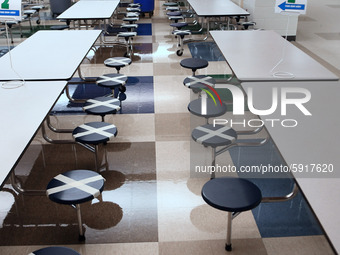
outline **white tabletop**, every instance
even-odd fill
[[[304,88],[310,91],[311,95],[310,101],[304,106],[313,116],[306,116],[296,107],[292,106],[287,109],[287,116],[281,116],[281,112],[277,111],[269,116],[261,116],[261,120],[268,119],[294,119],[298,121],[298,126],[293,128],[287,128],[283,127],[279,124],[273,127],[267,123],[266,127],[281,154],[288,165],[293,164],[333,164],[334,168],[334,172],[329,174],[325,173],[294,173],[294,176],[300,188],[304,194],[337,252],[340,253],[340,199],[340,137],[339,133],[340,127],[340,120],[338,112],[338,104],[340,92],[340,82],[329,82],[322,81],[318,82],[271,82],[263,83],[253,82],[241,83],[246,92],[250,86],[255,93],[254,100],[256,108],[261,109],[268,109],[271,104],[271,89],[274,87],[279,88],[283,87]]]
[[[198,16],[202,16],[206,17],[213,16],[248,16],[249,12],[246,11],[231,1],[229,0],[188,0],[188,1],[190,5],[194,10]]]
[[[254,30],[252,31],[212,31],[210,32],[214,40],[221,51],[230,67],[236,76],[241,81],[257,81],[294,80],[338,80],[338,77],[308,55],[273,31],[264,31]],[[292,74],[294,78],[287,77],[279,78],[272,76],[276,72],[284,72]],[[284,55],[283,62],[275,69],[271,72],[273,68],[280,60]]]
[[[114,0],[108,1],[109,0],[96,1],[90,0],[92,1],[79,1],[66,10],[56,18],[59,19],[68,19],[72,20],[87,19],[110,19],[113,14],[119,3],[119,1],[118,0]]]
[[[66,30],[62,31],[39,31],[14,48],[11,52],[13,67],[20,76],[26,80],[67,80],[71,79],[73,75],[99,36],[101,32],[100,30],[88,30],[84,31],[72,30]],[[0,80],[9,80],[18,79],[18,77],[12,69],[10,63],[10,58],[9,53],[0,58]]]
[[[67,81],[61,81],[41,82],[26,82],[24,86],[14,89],[6,89],[0,88],[0,114],[1,118],[0,133],[0,142],[1,146],[0,151],[0,160],[1,164],[0,171],[0,186],[1,186],[12,169],[16,164],[33,138],[44,119],[51,109],[66,85]]]

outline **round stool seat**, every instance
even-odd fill
[[[140,13],[136,12],[129,12],[125,14],[125,17],[128,18],[133,18],[137,17],[137,19],[140,15]]]
[[[121,28],[131,29],[135,29],[138,28],[138,24],[129,24],[123,23],[121,26]]]
[[[60,174],[56,176],[48,183],[46,192],[50,200],[60,204],[78,204],[92,200],[94,198],[99,196],[103,190],[104,186],[104,178],[99,174],[93,171],[87,170],[72,170],[67,172]]]
[[[14,21],[10,21],[2,22],[3,25],[8,24],[6,25],[10,27],[11,26],[19,23],[19,21],[18,21],[12,20]]]
[[[165,8],[167,9],[165,10],[170,11],[178,11],[181,9],[177,6],[169,6]]]
[[[117,135],[117,129],[115,125],[104,122],[90,122],[77,127],[73,130],[72,134],[76,141],[81,143],[97,145],[97,144],[104,143],[110,140],[112,137]]]
[[[179,15],[180,16],[169,16],[168,19],[170,20],[174,20],[172,21],[178,22],[178,20],[183,19],[183,16]]]
[[[98,115],[104,116],[108,114],[114,114],[118,111],[120,110],[120,102],[118,99],[110,97],[99,97],[87,100],[83,107],[83,110],[89,114]]]
[[[189,88],[194,89],[198,89],[206,88],[208,87],[204,85],[210,85],[208,86],[214,87],[216,83],[215,79],[211,78],[213,77],[202,75],[198,75],[196,76],[191,76],[184,79],[183,84]]]
[[[47,247],[35,251],[28,255],[62,255],[80,255],[79,253],[69,248],[63,247]]]
[[[128,6],[132,8],[137,8],[141,6],[140,3],[130,3]]]
[[[24,14],[29,16],[34,14],[38,11],[34,10],[24,10],[23,12]]]
[[[113,89],[118,86],[122,86],[126,84],[127,78],[128,80],[127,76],[120,74],[106,74],[97,78],[96,82],[98,86],[107,87]]]
[[[104,61],[104,65],[108,67],[119,68],[121,68],[130,65],[132,61],[130,58],[122,57],[112,57],[114,58],[109,58]],[[132,25],[134,25],[133,23]]]
[[[36,6],[32,6],[31,9],[34,10],[39,11],[45,7],[42,5],[38,5]]]
[[[120,32],[117,36],[119,37],[128,38],[136,36],[138,34],[135,32]]]
[[[54,25],[49,28],[52,30],[62,30],[67,29],[70,27],[67,25]]]
[[[169,7],[172,6],[178,6],[178,3],[176,2],[167,2],[162,5],[167,6]]]
[[[126,21],[131,23],[139,20],[139,18],[137,17],[127,17],[123,18],[123,21]]]
[[[189,30],[175,30],[171,33],[175,35],[184,37],[186,35],[191,35],[191,31]]]
[[[244,179],[238,178],[216,178],[212,179],[205,184],[202,189],[202,196],[205,202],[211,206],[217,209],[230,212],[241,212],[253,209],[254,208],[259,205],[262,199],[262,195],[260,189],[256,185],[249,181]]]
[[[232,144],[236,141],[237,137],[237,135],[236,131],[228,126],[220,125],[207,124],[205,125],[196,127],[192,132],[192,136],[193,140],[205,146],[209,146],[215,148],[219,146],[227,146]]]
[[[181,29],[181,28],[186,26],[189,24],[185,22],[177,22],[175,23],[171,23],[170,26],[173,27],[178,28],[176,29]]]
[[[195,58],[188,58],[181,60],[180,65],[185,68],[192,69],[193,73],[194,72],[198,69],[200,69],[204,68],[208,66],[208,61],[203,59]]]
[[[178,11],[170,11],[172,12],[167,12],[167,16],[182,16],[182,12]]]
[[[138,7],[128,7],[126,10],[129,12],[141,12],[141,9]]]
[[[204,114],[202,111],[202,98],[198,98],[198,99],[191,101],[188,106],[188,111],[197,116],[208,118],[220,116],[227,112],[227,106],[223,103],[218,102],[215,104],[214,100],[210,98],[206,98],[206,111]]]

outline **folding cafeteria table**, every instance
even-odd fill
[[[116,0],[102,0],[94,1],[96,0],[86,1],[82,0],[77,2],[57,17],[57,19],[62,20],[77,21],[79,22],[78,27],[80,30],[80,21],[83,20],[85,21],[86,29],[88,29],[88,25],[87,21],[92,20],[104,20],[104,26],[107,20],[111,19],[120,1]]]
[[[217,17],[217,18],[222,17],[244,16],[248,16],[251,14],[233,2],[229,0],[208,0],[210,1],[202,0],[188,0],[189,5],[190,5],[197,15],[198,16],[204,18],[206,25],[207,29],[207,33],[205,40],[208,38],[209,34],[210,27],[209,26],[209,22],[210,18]]]
[[[0,186],[1,188],[7,177],[15,167],[46,117],[63,91],[67,83],[66,81],[26,81],[24,85],[15,89],[8,89],[0,88],[0,100],[1,104],[0,111],[1,120],[0,131],[0,144],[1,142],[0,157],[1,164],[0,171]]]
[[[233,73],[239,81],[276,81],[280,80],[291,81],[304,81],[309,80],[313,81],[322,80],[338,80],[339,78],[311,57],[295,46],[273,31],[254,30],[250,31],[242,30],[244,31],[211,31],[210,34],[225,58]],[[281,60],[281,64],[277,65]]]
[[[299,82],[246,82],[240,83],[246,92],[251,88],[256,92],[253,96],[257,109],[267,109],[272,102],[271,92],[273,88],[302,88],[308,90],[311,94],[311,99],[303,105],[313,115],[305,116],[296,106],[290,106],[287,110],[287,116],[282,116],[279,110],[270,115],[260,116],[261,120],[270,119],[295,119],[299,124],[295,127],[285,127],[276,122],[274,126],[265,120],[266,128],[272,139],[287,165],[293,169],[296,167],[292,173],[296,182],[318,219],[327,236],[337,253],[340,253],[340,220],[339,216],[340,212],[340,204],[339,200],[340,194],[340,137],[338,133],[340,129],[340,120],[338,116],[338,97],[340,94],[340,81],[301,81]]]
[[[82,31],[76,30],[54,31],[41,31],[37,32],[10,51],[11,55],[7,54],[0,58],[0,81],[16,80],[22,78],[25,80],[36,81],[66,80],[70,80],[79,67],[89,51],[100,35],[101,31],[97,30],[92,30]],[[12,69],[10,59],[12,59]]]

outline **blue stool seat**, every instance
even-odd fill
[[[233,216],[233,214],[235,218],[241,212],[250,210],[258,206],[261,202],[262,198],[262,194],[260,190],[256,185],[249,181],[244,179],[238,178],[216,178],[209,181],[203,186],[201,194],[205,202],[211,206],[217,209],[228,212],[228,222],[227,239],[225,248],[228,252],[232,250],[231,243],[231,227]]]
[[[77,127],[73,130],[72,134],[76,142],[80,143],[81,145],[95,154],[95,169],[99,172],[98,154],[99,144],[105,144],[112,138],[116,136],[118,132],[116,126],[112,124],[104,122],[90,122],[84,124]],[[106,158],[106,169],[107,167],[107,156]],[[105,149],[105,155],[107,155]]]
[[[137,17],[126,17],[122,19],[124,20],[122,21],[128,21],[126,22],[132,23],[137,21],[140,19]]]
[[[191,31],[189,30],[175,30],[171,33],[174,34],[176,37],[177,35],[178,41],[178,47],[181,49],[177,50],[176,54],[179,56],[181,56],[182,55],[184,50],[183,45],[183,40],[186,35],[191,35]]]
[[[181,60],[180,65],[185,68],[191,69],[193,73],[193,76],[195,76],[195,73],[197,69],[199,69],[206,68],[208,65],[208,61],[203,59],[195,58],[188,58]]]
[[[117,135],[117,129],[115,125],[109,123],[101,122],[89,122],[77,127],[73,130],[72,134],[76,141],[81,143],[97,145],[101,143],[104,143],[108,141],[113,137]]]
[[[166,6],[178,6],[178,3],[176,2],[167,2],[162,5]]]
[[[188,23],[184,22],[174,22],[176,23],[171,23],[170,26],[175,28],[180,29],[188,25]]]
[[[178,11],[170,11],[172,12],[167,12],[167,16],[182,16],[182,12]]]
[[[216,117],[220,116],[227,112],[227,107],[224,103],[220,104],[218,101],[216,105],[215,102],[210,98],[206,98],[206,107],[205,111],[202,111],[202,98],[197,98],[199,99],[194,100],[189,103],[188,108],[189,112],[197,116],[204,117],[207,119],[207,123],[209,118]]]
[[[107,87],[111,89],[113,89],[118,86],[122,86],[126,84],[127,78],[127,76],[120,74],[106,74],[97,78],[96,83],[98,85],[103,87]]]
[[[93,171],[87,170],[73,170],[60,174],[54,178],[48,183],[46,192],[50,200],[60,204],[68,204],[72,205],[83,203],[91,200],[99,196],[103,189],[104,185],[104,178],[99,174]]]
[[[130,58],[122,57],[112,57],[114,58],[109,58],[104,61],[104,65],[108,67],[111,67],[116,68],[118,74],[120,70],[120,69],[131,64],[131,62],[132,62]],[[129,25],[136,25],[134,24],[126,24]]]
[[[80,254],[72,249],[64,247],[47,247],[35,251],[29,254],[30,255],[80,255]]]
[[[183,84],[189,88],[194,89],[199,89],[206,88],[208,87],[204,85],[210,85],[208,86],[214,87],[216,83],[215,79],[209,76],[201,75],[196,75],[198,76],[193,76],[187,77],[184,79]]]
[[[209,146],[213,148],[215,148],[221,146],[227,146],[231,145],[235,142],[237,138],[237,134],[236,131],[228,126],[220,125],[207,124],[205,125],[199,126],[193,129],[192,134],[192,136],[193,140],[205,146]]]
[[[93,171],[87,170],[72,170],[67,172],[60,174],[56,176],[48,183],[46,191],[47,195],[51,201],[61,204],[73,205],[76,206],[79,229],[79,240],[81,241],[85,240],[85,238],[82,226],[81,213],[80,208],[80,204],[91,200],[99,196],[103,190],[104,186],[105,179],[99,174]]]
[[[116,112],[120,110],[120,102],[118,99],[110,97],[98,97],[91,99],[87,100],[83,107],[83,110],[87,113],[95,115],[100,115],[102,118],[102,122],[104,122],[104,119],[105,115],[110,114],[115,114]]]
[[[202,196],[205,202],[211,206],[217,209],[230,212],[241,212],[253,209],[254,208],[259,205],[262,199],[262,194],[260,190],[256,185],[249,181],[244,179],[238,178],[217,178],[210,180],[203,186],[202,191]]]

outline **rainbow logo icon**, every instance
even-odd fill
[[[202,94],[201,99],[201,114],[203,115],[207,115],[207,96],[209,96],[213,101],[215,105],[216,106],[217,106],[217,102],[215,98],[216,96],[218,100],[221,106],[222,106],[222,101],[216,90],[211,86],[206,84],[202,84],[208,88],[200,88],[201,90],[205,92],[205,93]]]

